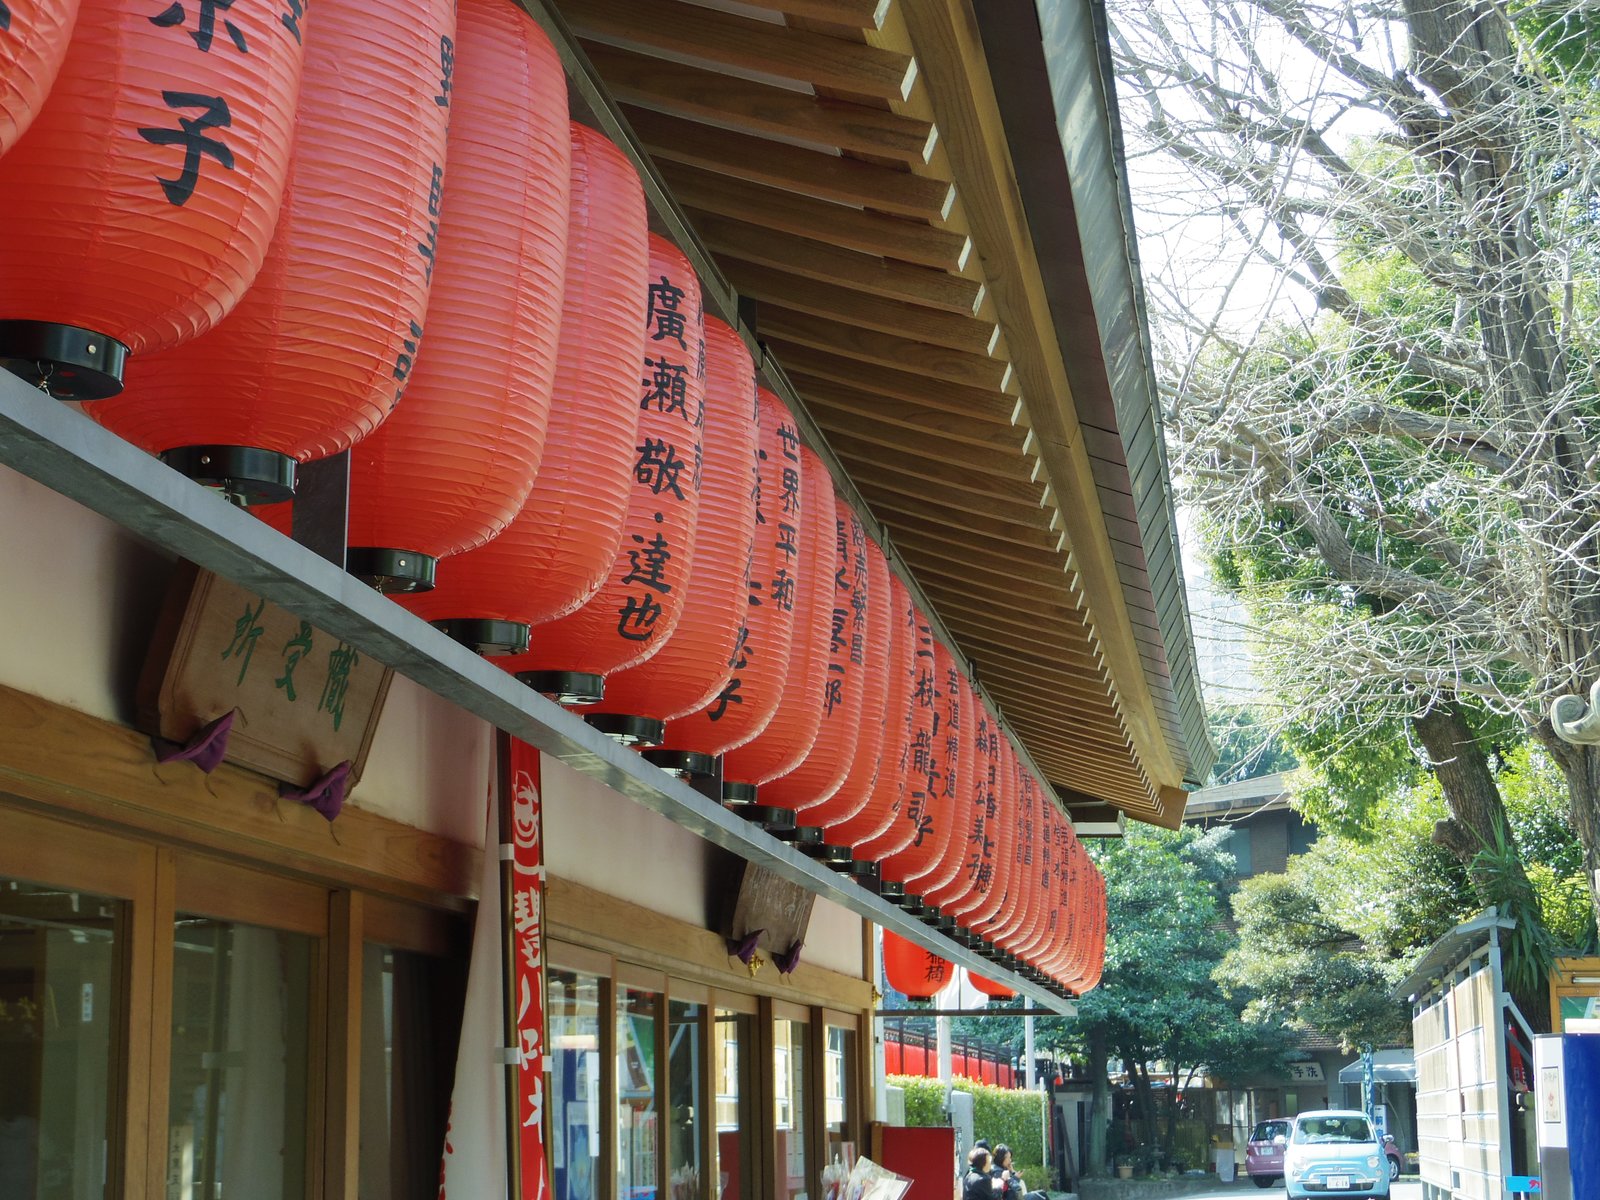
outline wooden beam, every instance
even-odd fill
[[[1036,513],[1043,512],[1046,524],[1050,514],[1039,505],[1038,494],[1027,481],[1005,482],[994,477],[974,475],[966,487],[941,477],[939,491],[942,503],[950,509],[981,516],[1002,512],[1006,520],[1021,524],[1031,524]],[[931,491],[927,474],[907,464],[905,470],[896,470],[894,464],[879,463],[877,447],[834,434],[827,439],[851,471],[852,478],[869,478],[872,487],[916,500],[926,497]]]
[[[761,73],[883,101],[905,100],[918,74],[915,61],[909,54],[694,5],[656,0],[561,0],[561,11],[579,36],[643,46],[671,54],[688,56],[745,72]]]
[[[814,347],[773,337],[764,338],[770,350],[784,365],[791,377],[800,376],[846,386],[851,389],[907,401],[953,414],[967,420],[980,420],[1012,426],[1020,405],[1015,397],[1000,391],[970,387],[943,381],[931,382],[926,376],[842,357]]]
[[[1008,396],[922,380],[921,394],[906,396],[872,387],[869,380],[845,381],[811,373],[800,348],[793,348],[803,358],[797,362],[789,362],[787,348],[784,358],[788,378],[803,395],[829,401],[836,407],[880,413],[888,420],[955,438],[990,442],[999,430],[1020,453],[1027,431],[1010,420],[1013,401]],[[866,375],[875,369],[868,365],[856,364]]]
[[[845,321],[855,326],[988,359],[994,353],[999,327],[967,314],[952,313],[900,301],[877,299],[853,290],[725,256],[718,259],[726,274],[741,293],[760,302],[780,304],[788,309],[830,319]]]
[[[958,270],[970,251],[970,240],[961,235],[903,218],[861,210],[785,190],[736,179],[667,160],[656,165],[678,202],[685,207],[738,219],[772,229],[865,252],[950,271]]]
[[[679,114],[710,120],[740,131],[763,133],[853,151],[908,164],[925,164],[938,134],[930,123],[858,104],[819,99],[806,92],[779,87],[585,40],[582,46],[608,88],[620,100]]]
[[[847,434],[860,442],[879,447],[879,456],[888,462],[915,459],[936,465],[929,473],[930,490],[937,490],[940,467],[956,466],[1005,479],[1016,477],[1021,456],[1006,450],[982,446],[974,442],[959,442],[931,433],[922,433],[878,420],[871,414],[839,408],[808,399],[807,407],[830,440],[834,433]]]
[[[941,492],[938,500],[907,496],[857,480],[858,488],[869,503],[874,514],[891,524],[899,524],[904,519],[930,518],[957,528],[971,529],[975,536],[1028,548],[1048,550],[1054,548],[1055,540],[1043,521],[1012,521],[1010,514],[985,513],[980,506],[974,506],[974,511],[967,511],[945,504],[946,495]]]
[[[757,316],[758,337],[769,332],[779,338],[817,347],[839,355],[983,389],[999,391],[1009,372],[1008,365],[997,359],[866,328],[802,312],[776,302],[760,305]]]
[[[741,0],[749,7],[781,13],[793,17],[814,20],[857,29],[881,27],[892,0]]]
[[[789,277],[832,285],[884,300],[932,309],[969,320],[976,311],[983,292],[982,285],[959,275],[838,247],[832,244],[773,231],[761,226],[692,210],[690,216],[705,243],[729,268],[739,261],[785,273]]]
[[[676,162],[763,185],[774,186],[840,204],[855,206],[924,221],[940,221],[949,213],[955,186],[946,180],[914,174],[905,170],[736,132],[632,105],[623,105],[623,111],[636,134],[657,160]]]
[[[842,414],[860,416],[904,432],[937,438],[942,441],[984,448],[1006,454],[1012,465],[1012,473],[1032,460],[1023,453],[1025,431],[1009,424],[977,421],[912,402],[805,376],[790,375],[791,379],[809,407],[825,408]]]
[[[1034,556],[1025,551],[1009,552],[999,547],[983,548],[953,543],[945,532],[919,524],[907,522],[898,527],[896,541],[904,549],[916,548],[921,552],[987,572],[1000,578],[1015,578],[1018,582],[1033,581],[1057,597],[1066,584],[1065,562],[1053,556]]]

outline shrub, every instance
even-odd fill
[[[1013,1168],[1028,1181],[1030,1188],[1044,1187],[1051,1181],[1041,1160],[1045,1098],[1041,1093],[1001,1088],[958,1078],[954,1083],[955,1089],[973,1094],[974,1122],[977,1136],[988,1141],[991,1147],[1005,1143],[1013,1151]],[[890,1076],[887,1083],[904,1090],[907,1125],[919,1127],[939,1126],[948,1123],[944,1108],[945,1086],[939,1080],[916,1076]]]

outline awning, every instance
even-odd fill
[[[1409,1049],[1377,1050],[1373,1056],[1373,1079],[1379,1083],[1404,1083],[1415,1084],[1418,1078],[1413,1051]],[[1363,1065],[1360,1059],[1340,1069],[1338,1079],[1340,1083],[1359,1084],[1363,1082]]]

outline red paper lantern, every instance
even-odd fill
[[[942,644],[935,644],[935,708],[929,779],[929,807],[944,830],[941,834],[943,848],[938,858],[924,871],[906,880],[907,890],[921,897],[926,906],[929,893],[944,894],[953,884],[964,860],[969,856],[965,812],[958,809],[963,774],[962,761],[966,754],[962,734],[966,717],[964,705],[971,694],[959,664]]]
[[[748,577],[755,536],[759,433],[754,364],[739,335],[721,319],[705,317],[706,358],[703,479],[694,548],[682,614],[669,640],[644,663],[615,673],[606,680],[604,700],[584,715],[600,729],[632,727],[653,745],[663,738],[662,722],[697,711],[715,698],[730,678],[743,611],[748,607]]]
[[[566,123],[565,79],[557,54],[539,27],[525,14],[499,0],[464,0],[459,5],[447,184],[444,190],[426,333],[405,382],[405,401],[352,453],[348,569],[384,592],[424,591],[433,585],[436,560],[477,547],[500,533],[522,508],[542,459],[550,411],[556,330],[551,317],[560,299],[567,248],[568,169],[573,153]],[[613,181],[624,209],[640,185],[626,169]]]
[[[1009,927],[997,933],[997,940],[1009,952],[1020,957],[1019,949],[1030,941],[1034,933],[1038,914],[1038,888],[1034,870],[1038,857],[1038,842],[1041,835],[1038,800],[1035,781],[1031,773],[1019,761],[1017,765],[1018,775],[1018,808],[1017,815],[1019,834],[1013,859],[1013,875],[1018,904],[1017,917]]]
[[[824,465],[812,450],[801,447],[804,506],[795,536],[804,538],[804,550],[795,584],[796,619],[789,665],[781,699],[770,723],[759,737],[727,753],[723,766],[723,802],[745,806],[740,810],[750,818],[790,826],[793,817],[755,805],[757,788],[795,768],[810,752],[822,721],[834,591],[835,512],[831,480]]]
[[[872,782],[870,802],[861,813],[824,832],[828,844],[850,847],[853,860],[862,864],[876,864],[879,858],[907,847],[917,831],[902,819],[915,724],[915,709],[912,702],[917,662],[914,651],[917,616],[914,601],[900,578],[891,575],[887,657],[885,661],[884,742]]]
[[[119,392],[125,358],[178,345],[212,327],[239,301],[261,267],[282,201],[303,58],[298,32],[283,21],[277,4],[241,4],[222,13],[196,5],[152,6],[145,0],[92,0],[83,6],[54,86],[26,134],[0,160],[0,192],[7,200],[0,227],[0,364],[61,399],[99,399]]]
[[[606,676],[649,659],[671,636],[682,614],[695,550],[703,464],[701,440],[704,415],[705,361],[704,323],[699,284],[687,259],[671,242],[650,233],[648,282],[631,307],[636,316],[642,313],[645,336],[640,383],[635,385],[639,415],[635,457],[622,538],[602,588],[575,612],[531,631],[529,652],[503,664],[528,685],[566,704],[590,704],[602,699]],[[613,724],[609,730],[628,742],[659,739],[659,727],[645,735],[630,726]]]
[[[966,677],[958,670],[953,681],[957,701],[949,736],[956,741],[954,803],[956,835],[946,856],[953,868],[944,883],[936,887],[923,887],[921,895],[925,904],[937,908],[941,915],[953,916],[976,905],[976,893],[989,887],[993,869],[984,857],[985,847],[993,838],[993,826],[977,786],[979,758],[974,727],[978,717],[978,700]]]
[[[913,999],[930,999],[948,985],[954,974],[954,965],[949,961],[890,930],[883,930],[883,960],[885,976],[890,986]]]
[[[5,19],[0,21],[0,155],[4,154],[26,131],[51,88],[67,51],[78,10],[78,0],[4,0]]]
[[[799,767],[765,786],[761,803],[795,811],[797,823],[815,831],[802,841],[822,842],[821,827],[832,818],[853,816],[855,809],[833,802],[852,765],[860,739],[865,690],[868,608],[871,600],[867,534],[859,518],[846,501],[836,495],[826,672],[822,700],[823,716],[814,746]]]
[[[456,26],[452,0],[320,0],[307,46],[289,180],[274,239],[255,282],[229,316],[203,337],[133,363],[124,395],[89,407],[90,416],[191,477],[246,503],[270,503],[293,494],[296,463],[339,453],[377,427],[401,396],[400,367],[412,354],[426,314],[439,216]],[[517,385],[547,391],[549,345],[539,349],[538,377]],[[508,359],[526,371],[528,354]]]
[[[968,969],[967,976],[969,981],[977,991],[989,997],[999,999],[1012,999],[1016,994],[1014,990],[1003,985],[989,980]]]
[[[880,860],[881,893],[892,897],[911,893],[907,883],[920,877],[941,861],[954,835],[955,807],[945,788],[945,755],[935,740],[944,664],[951,661],[943,647],[935,642],[927,617],[918,611],[914,652],[917,674],[912,693],[915,723],[907,777],[907,795],[902,816],[915,830],[909,846]]]
[[[876,835],[886,829],[893,815],[887,803],[874,806],[875,786],[880,770],[889,719],[887,704],[892,670],[890,635],[895,597],[887,560],[879,546],[870,543],[867,556],[869,573],[861,725],[856,751],[843,784],[833,798],[830,814],[822,818],[824,848],[819,855],[832,861],[849,862],[853,837],[848,833],[852,822],[862,819],[864,836]]]
[[[997,915],[1005,901],[1005,881],[1016,832],[1013,798],[1004,773],[1004,733],[994,714],[985,708],[982,719],[987,725],[988,735],[985,741],[985,756],[979,765],[980,776],[979,785],[985,792],[985,803],[997,814],[992,833],[992,882],[982,903],[968,910],[961,918],[963,925],[972,932],[982,933]]]
[[[648,261],[647,214],[638,174],[618,150],[594,130],[575,124],[564,127],[571,157],[566,259],[551,406],[542,462],[522,508],[498,538],[450,559],[433,592],[399,598],[401,603],[478,652],[493,655],[520,654],[527,649],[529,625],[551,621],[574,612],[597,592],[616,558],[627,511],[639,421],[639,370],[645,339],[638,298],[646,293]]]
[[[967,885],[940,902],[941,912],[958,920],[964,928],[972,929],[976,922],[974,915],[989,905],[995,885],[1000,848],[999,825],[1001,818],[998,796],[995,792],[992,753],[997,733],[995,722],[985,703],[972,691],[972,716],[968,721],[965,745],[972,757],[969,800],[960,810],[969,820],[973,846],[958,877],[958,882],[964,879]]]
[[[804,480],[798,428],[791,413],[772,392],[758,388],[760,459],[756,538],[748,575],[747,596],[729,680],[715,698],[697,712],[669,722],[660,748],[644,752],[647,759],[669,769],[703,772],[711,766],[707,760],[753,740],[767,728],[781,701],[790,666],[792,641],[797,612],[795,585],[807,567],[801,533],[803,512],[813,500]]]
[[[1005,896],[996,914],[987,925],[984,934],[995,945],[1002,946],[1024,918],[1023,875],[1027,830],[1022,815],[1022,775],[1015,749],[1009,738],[1003,736],[1000,743],[1001,759],[1001,778],[1004,800],[1003,811],[1009,814],[1010,833],[1007,852],[1003,861],[1000,881]]]

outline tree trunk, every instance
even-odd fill
[[[1168,1166],[1174,1161],[1175,1152],[1176,1130],[1179,1102],[1181,1068],[1175,1061],[1172,1065],[1172,1086],[1169,1092],[1164,1134],[1162,1146]]]
[[[1451,816],[1435,825],[1433,840],[1451,852],[1465,866],[1483,904],[1495,903],[1496,897],[1486,890],[1488,879],[1475,864],[1479,853],[1495,848],[1500,837],[1511,839],[1502,798],[1484,752],[1458,707],[1451,701],[1440,701],[1425,713],[1412,718],[1412,724],[1427,753]],[[1519,860],[1516,872],[1521,882],[1526,883]]]
[[[1124,1060],[1135,1084],[1135,1094],[1139,1107],[1140,1126],[1142,1130],[1141,1144],[1147,1147],[1157,1142],[1157,1127],[1153,1092],[1148,1073],[1148,1063],[1136,1054],[1124,1052]]]
[[[1108,1054],[1105,1028],[1099,1025],[1089,1025],[1085,1037],[1089,1075],[1092,1082],[1092,1089],[1088,1115],[1084,1164],[1084,1173],[1089,1176],[1107,1176],[1111,1174],[1107,1154],[1107,1138],[1111,1116],[1111,1092],[1107,1069]]]

